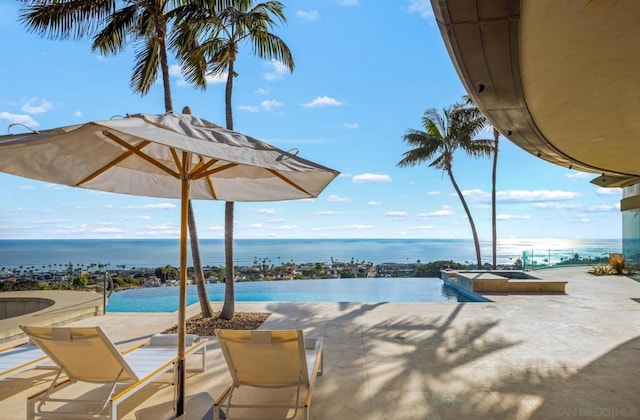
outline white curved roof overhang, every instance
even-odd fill
[[[601,183],[605,185],[615,178],[621,187],[640,177],[640,32],[640,0],[432,0],[435,17],[452,60],[468,92],[493,125],[507,138],[527,151],[550,162],[570,168],[610,176]]]

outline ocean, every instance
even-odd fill
[[[472,239],[235,239],[234,244],[234,259],[237,265],[252,265],[255,261],[278,265],[287,262],[303,263],[307,262],[356,261],[370,262],[375,265],[385,262],[415,262],[419,260],[423,263],[441,260],[450,260],[461,263],[475,262],[475,248]],[[123,265],[127,268],[153,268],[166,265],[178,266],[179,256],[178,239],[84,239],[80,240],[0,240],[0,269],[33,267],[37,269],[59,269],[71,262],[75,265],[108,264],[111,270]],[[586,256],[591,255],[596,256],[611,252],[621,252],[622,243],[621,239],[501,239],[497,245],[497,264],[507,264],[521,258],[523,251],[542,253],[561,250]],[[224,266],[224,241],[220,239],[201,239],[200,250],[203,266]],[[483,262],[492,262],[491,241],[481,241],[481,251]]]

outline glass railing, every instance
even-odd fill
[[[613,253],[621,253],[621,249],[587,248],[581,248],[579,249],[540,249],[523,251],[522,261],[524,270],[536,270],[546,268],[568,266],[592,266],[609,263],[609,256]],[[637,268],[638,260],[625,257],[628,266]],[[637,255],[639,253],[635,252],[633,254]]]

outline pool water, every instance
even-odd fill
[[[474,300],[443,284],[442,280],[435,278],[357,278],[353,279],[333,279],[244,282],[235,284],[235,301],[319,302],[469,302]],[[177,311],[179,288],[169,286],[126,290],[112,294],[107,305],[107,312],[172,312]],[[206,285],[210,301],[223,301],[225,284],[219,283]],[[187,287],[187,306],[199,301],[195,284]]]

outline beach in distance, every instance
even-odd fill
[[[236,265],[247,266],[266,260],[275,265],[288,262],[303,263],[307,262],[356,261],[378,264],[386,262],[406,263],[420,261],[424,263],[443,260],[449,260],[460,263],[475,262],[475,248],[472,239],[235,239],[234,244],[234,259]],[[128,268],[151,268],[168,265],[177,266],[179,255],[178,239],[68,239],[34,240],[12,239],[0,241],[0,268],[7,269],[21,267],[52,268],[70,263],[84,265],[99,263],[108,264],[111,269],[124,265]],[[609,252],[619,252],[622,245],[620,239],[499,239],[496,252],[498,264],[509,264],[522,257],[522,251],[542,252],[562,250],[583,255],[597,255]],[[224,266],[224,241],[220,239],[201,239],[199,243],[203,266]],[[482,262],[492,262],[492,241],[481,241]],[[192,265],[190,256],[187,264]]]

